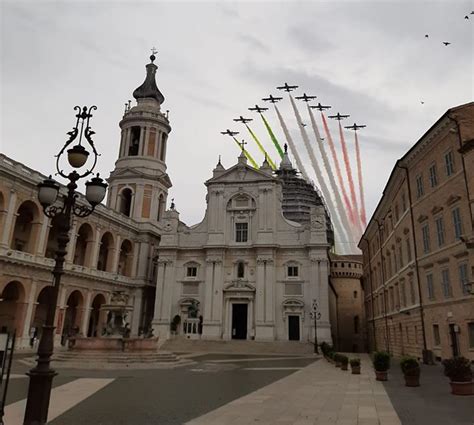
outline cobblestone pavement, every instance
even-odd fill
[[[410,388],[404,386],[404,379],[398,363],[394,362],[389,373],[389,381],[385,382],[384,386],[401,420],[403,425],[474,425],[474,396],[455,396],[450,393],[449,379],[444,376],[441,365],[429,366],[421,365],[420,387]]]

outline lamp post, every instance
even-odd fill
[[[315,354],[319,354],[317,335],[317,319],[318,321],[321,317],[321,313],[319,311],[319,307],[318,303],[316,299],[312,299],[312,308],[310,312],[310,316],[314,321],[314,352]]]
[[[53,205],[58,197],[60,185],[50,177],[38,185],[38,198],[43,208],[44,214],[48,217],[55,220],[58,226],[57,249],[55,255],[55,265],[53,271],[53,279],[51,297],[48,304],[46,318],[39,344],[37,354],[37,365],[28,373],[29,379],[29,386],[24,421],[24,425],[42,425],[47,423],[49,404],[53,378],[57,373],[49,366],[54,349],[54,323],[61,278],[64,272],[64,264],[68,243],[72,217],[85,217],[91,214],[99,203],[104,199],[107,185],[98,175],[86,183],[86,198],[90,205],[81,204],[77,202],[78,196],[76,192],[78,180],[91,175],[97,163],[98,154],[91,137],[95,132],[90,129],[89,121],[92,116],[91,111],[97,109],[95,106],[81,108],[76,105],[76,126],[68,133],[69,139],[57,155],[56,166],[57,174],[68,180],[67,193],[62,196],[62,203],[58,205]],[[62,168],[60,163],[67,148],[67,161],[73,170],[67,173]],[[86,165],[90,153],[83,144],[87,144],[92,151],[91,167],[79,170]],[[78,143],[71,148],[69,147],[78,138]]]

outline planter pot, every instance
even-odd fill
[[[353,366],[351,367],[352,371],[352,374],[357,374],[361,375],[360,374],[361,367],[359,366]]]
[[[405,381],[405,385],[408,387],[416,387],[420,386],[419,379],[419,375],[404,375]]]
[[[388,379],[388,372],[386,371],[375,371],[376,376],[376,380],[379,381],[387,381]]]
[[[455,395],[474,395],[474,381],[468,382],[455,382],[451,381],[450,383],[451,387],[451,393]]]
[[[341,368],[343,371],[347,371],[348,370],[348,366],[346,363],[345,365],[343,364],[342,363]]]

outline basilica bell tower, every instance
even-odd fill
[[[110,186],[108,195],[107,206],[120,212],[138,221],[160,221],[165,210],[168,191],[172,184],[166,172],[166,156],[168,136],[171,130],[167,115],[161,111],[161,106],[164,101],[164,96],[157,87],[155,76],[158,67],[154,63],[156,56],[150,55],[150,63],[146,65],[146,77],[144,82],[132,93],[137,102],[135,106],[126,105],[124,115],[119,124],[121,129],[121,138],[119,154],[115,167],[108,180]]]

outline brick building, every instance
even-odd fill
[[[474,297],[472,292],[473,242],[474,146],[474,103],[469,103],[448,110],[395,165],[382,196],[358,246],[363,252],[365,300],[370,350],[385,349],[397,356],[406,354],[422,357],[424,350],[438,359],[461,355],[474,360]]]

